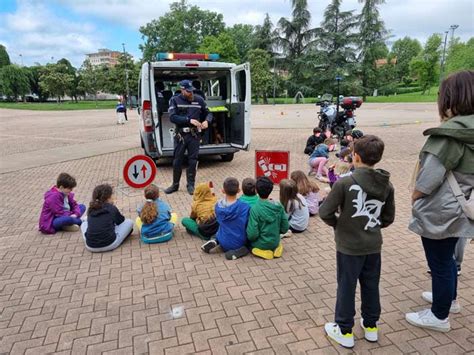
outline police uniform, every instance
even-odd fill
[[[170,121],[175,124],[174,149],[173,172],[173,183],[169,188],[165,190],[165,193],[171,193],[178,190],[182,171],[182,165],[186,150],[188,158],[187,181],[187,188],[190,195],[194,191],[194,187],[199,150],[200,146],[201,134],[195,126],[191,124],[191,118],[202,122],[207,121],[209,128],[212,121],[212,115],[209,111],[203,98],[197,95],[193,95],[192,102],[188,101],[182,94],[171,98],[169,104]],[[191,83],[180,82],[183,89],[188,83],[188,87],[192,89]]]

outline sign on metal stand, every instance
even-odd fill
[[[123,176],[125,181],[130,187],[135,188],[143,188],[151,184],[155,178],[156,174],[156,165],[152,159],[144,155],[138,155],[129,159],[125,165],[123,172]]]
[[[274,184],[278,184],[281,180],[289,178],[289,155],[290,155],[289,151],[281,151],[259,150],[255,150],[255,175],[257,178],[262,176],[266,176],[272,180]]]

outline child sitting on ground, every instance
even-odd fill
[[[328,170],[326,166],[329,159],[329,152],[334,150],[336,142],[332,139],[328,138],[323,143],[318,145],[314,150],[309,159],[309,164],[311,169],[309,175],[316,174],[317,179],[323,182],[328,182],[327,178],[323,177],[328,175]]]
[[[310,181],[303,171],[299,170],[292,172],[290,177],[296,184],[298,189],[298,193],[302,195],[305,199],[307,203],[310,217],[318,214],[319,209],[319,205],[322,200],[319,193],[320,189],[318,185],[314,181]]]
[[[187,232],[204,240],[209,240],[217,232],[218,224],[215,215],[215,207],[217,199],[212,192],[209,183],[200,183],[196,188],[193,195],[193,204],[192,202],[190,217],[183,218],[181,223],[186,228]]]
[[[77,185],[76,180],[70,175],[66,173],[61,173],[57,179],[56,185],[54,186],[44,194],[44,201],[39,222],[39,230],[45,234],[53,234],[59,231],[78,231],[82,221],[80,217],[83,215],[86,209],[85,205],[76,203],[72,191]]]
[[[242,189],[243,195],[238,199],[246,203],[251,207],[254,206],[257,202],[258,201],[258,197],[256,193],[256,189],[255,187],[256,183],[255,179],[251,178],[245,178],[242,182]]]
[[[156,243],[165,242],[171,239],[173,235],[173,230],[177,220],[177,214],[171,212],[170,206],[159,198],[159,189],[156,185],[152,184],[145,188],[144,195],[146,200],[144,204],[136,209],[139,215],[136,219],[136,224],[140,232],[141,240],[145,243]]]
[[[251,250],[252,254],[265,259],[271,259],[281,257],[283,251],[283,247],[280,240],[280,234],[286,233],[289,227],[288,220],[282,205],[278,202],[268,199],[273,189],[273,182],[267,177],[259,177],[256,182],[256,189],[259,199],[255,205],[251,209],[247,229],[247,237],[250,242],[252,248]]]
[[[92,252],[103,252],[113,250],[120,246],[127,237],[133,233],[133,221],[124,217],[114,204],[113,189],[109,184],[102,184],[95,187],[92,196],[88,211],[88,219],[82,223],[81,228],[85,243],[86,249]]]
[[[347,176],[351,176],[353,168],[352,159],[352,153],[351,149],[346,149],[340,153],[338,161],[328,169],[329,184],[331,188],[335,182],[341,178]]]
[[[299,233],[305,231],[309,223],[309,212],[306,200],[298,191],[297,185],[295,181],[288,179],[283,179],[280,183],[280,201],[283,206],[288,217],[289,229],[287,233],[281,235],[282,238],[291,237],[292,232]]]
[[[337,297],[334,323],[325,323],[325,331],[330,338],[345,347],[351,348],[355,345],[352,330],[354,323],[356,288],[358,281],[361,287],[362,317],[360,324],[368,341],[375,342],[379,339],[377,325],[381,311],[379,289],[381,266],[382,228],[389,226],[394,220],[395,214],[394,191],[393,187],[389,180],[391,174],[381,169],[374,169],[374,165],[381,160],[385,146],[381,139],[375,136],[369,135],[355,142],[353,155],[356,168],[353,174],[337,181],[325,201],[320,208],[320,217],[325,223],[334,228],[335,232],[337,271]]]
[[[250,207],[247,203],[237,199],[237,194],[240,192],[238,179],[231,177],[225,179],[222,192],[225,194],[225,198],[218,201],[215,207],[215,212],[219,227],[217,232],[216,239],[211,239],[200,247],[206,254],[219,245],[225,253],[226,259],[233,260],[246,255],[250,252],[246,246],[247,242],[246,229]]]

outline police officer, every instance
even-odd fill
[[[207,129],[212,121],[212,115],[209,111],[203,98],[193,94],[194,88],[190,80],[184,80],[179,83],[182,93],[170,99],[169,107],[170,121],[175,124],[174,150],[173,169],[173,182],[171,186],[164,190],[166,194],[170,194],[178,190],[182,171],[182,164],[186,149],[188,157],[187,182],[187,192],[192,195],[194,190],[196,171],[202,130]]]

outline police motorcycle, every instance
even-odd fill
[[[318,112],[319,126],[324,132],[329,131],[333,135],[342,138],[346,132],[355,128],[356,126],[356,116],[353,112],[362,105],[362,99],[358,97],[344,97],[341,95],[336,99],[336,104],[333,103],[333,98],[331,94],[324,94],[315,105],[320,106],[320,111]],[[342,111],[338,110],[340,106],[343,110]]]

